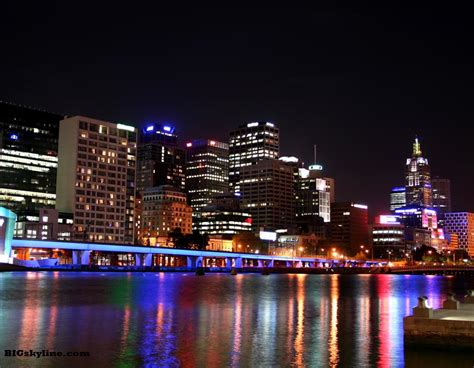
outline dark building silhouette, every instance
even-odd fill
[[[337,246],[348,255],[355,255],[362,249],[367,249],[369,244],[368,227],[368,208],[366,205],[349,202],[336,202],[331,204],[331,222],[330,235],[331,245]]]
[[[147,188],[155,187],[163,185],[169,185],[184,190],[185,188],[185,151],[178,147],[177,135],[175,133],[175,128],[170,125],[164,124],[155,124],[147,126],[140,131],[138,145],[137,185],[137,191],[141,193]]]

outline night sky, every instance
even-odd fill
[[[455,210],[474,210],[473,85],[473,32],[471,13],[464,9],[371,9],[203,8],[164,8],[159,2],[149,5],[135,1],[123,7],[114,2],[107,5],[81,2],[64,5],[42,2],[3,8],[0,25],[1,41],[0,99],[71,115],[78,114],[111,121],[130,121],[137,125],[153,122],[173,122],[183,144],[187,139],[212,138],[226,141],[230,130],[247,121],[266,120],[274,122],[280,129],[281,155],[295,155],[309,164],[312,160],[313,144],[318,144],[318,162],[324,165],[327,175],[335,177],[337,200],[352,200],[368,204],[372,215],[388,209],[390,187],[404,184],[404,161],[411,153],[412,140],[418,134],[424,155],[430,160],[433,175],[451,178]]]

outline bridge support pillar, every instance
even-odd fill
[[[92,252],[87,250],[83,251],[77,251],[73,250],[72,253],[73,264],[88,265],[89,265],[90,261],[90,253]]]
[[[242,268],[242,257],[239,257],[235,259],[235,267],[238,268]]]
[[[196,268],[196,257],[192,256],[187,256],[187,266],[188,268],[192,268],[192,269]]]
[[[258,261],[258,266],[259,268],[263,268],[264,266],[264,265],[263,261],[259,259],[260,260],[256,260]]]
[[[272,259],[269,261],[268,262],[267,267],[269,267],[273,268],[274,266],[274,260]]]
[[[286,267],[289,268],[293,267],[293,261],[286,261]]]
[[[144,266],[149,267],[151,267],[152,263],[152,261],[153,255],[151,254],[146,254],[144,257]]]
[[[204,257],[200,256],[198,256],[196,260],[196,267],[205,267],[204,260],[205,262]]]
[[[136,253],[135,256],[135,266],[141,266],[142,264],[142,254]]]
[[[226,258],[225,260],[226,268],[230,268],[232,267],[232,263],[233,259],[231,258]]]
[[[295,267],[298,268],[303,268],[303,262],[301,261],[297,261]]]

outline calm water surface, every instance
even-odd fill
[[[31,272],[29,273],[0,273],[0,367],[227,367],[273,367],[278,366],[337,367],[403,367],[474,367],[474,353],[447,353],[430,350],[404,351],[402,317],[410,313],[419,295],[427,295],[434,307],[439,307],[449,289],[462,293],[473,285],[469,279],[433,276],[361,275],[247,275],[208,274],[204,277],[180,273],[88,273]],[[4,349],[25,349],[57,351],[88,351],[92,355],[88,358],[8,358],[3,356]]]

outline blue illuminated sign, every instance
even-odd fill
[[[172,128],[169,126],[163,126],[163,130],[167,132],[171,132]]]
[[[19,139],[18,135],[14,134],[11,134],[10,137],[11,140],[18,140]]]
[[[154,130],[154,126],[152,125],[146,127],[146,131],[153,131]]]

